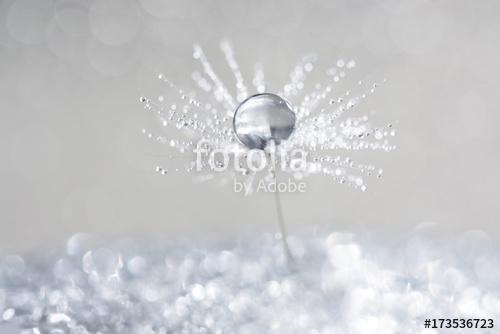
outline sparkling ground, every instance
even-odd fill
[[[438,333],[438,330],[424,329],[424,318],[491,318],[500,321],[500,262],[497,248],[485,232],[471,231],[458,236],[434,239],[429,237],[429,226],[424,224],[396,242],[373,237],[334,232],[288,238],[296,260],[290,265],[283,256],[279,236],[266,235],[258,238],[201,246],[187,242],[158,247],[122,242],[110,245],[106,248],[93,246],[88,236],[78,234],[69,239],[66,248],[51,254],[25,256],[9,255],[0,257],[0,334],[127,333],[149,334],[184,333],[304,333],[318,334],[343,333]],[[495,333],[487,329],[453,329],[452,333]]]

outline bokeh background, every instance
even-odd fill
[[[376,110],[379,124],[394,123],[398,150],[387,154],[366,154],[361,161],[374,163],[385,169],[384,178],[369,180],[369,191],[362,193],[319,177],[309,178],[307,194],[284,194],[283,203],[290,232],[297,233],[322,228],[359,231],[377,231],[391,236],[406,232],[421,221],[434,221],[440,233],[469,229],[483,229],[494,235],[499,230],[500,166],[498,93],[500,89],[500,40],[499,1],[474,1],[322,0],[306,1],[80,0],[0,0],[0,163],[0,252],[27,251],[57,245],[77,231],[87,232],[107,238],[227,238],[277,229],[272,194],[258,194],[248,197],[234,193],[231,186],[194,182],[192,175],[177,172],[164,177],[153,171],[157,165],[175,166],[184,162],[165,159],[169,149],[146,140],[140,129],[153,125],[152,117],[143,111],[139,96],[152,95],[161,89],[156,77],[159,70],[187,90],[194,89],[191,73],[200,66],[192,59],[192,42],[199,42],[225,81],[233,80],[218,49],[221,38],[231,39],[244,74],[249,78],[255,62],[262,62],[271,90],[278,91],[298,57],[313,50],[320,58],[320,70],[311,76],[310,84],[325,78],[321,73],[339,58],[355,58],[358,78],[388,78],[387,82],[362,111]]]

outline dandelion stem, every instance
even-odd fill
[[[288,263],[290,264],[294,262],[294,259],[289,247],[287,239],[288,235],[287,233],[285,221],[282,208],[280,194],[279,194],[277,178],[277,171],[275,168],[274,175],[274,179],[276,188],[274,192],[275,196],[275,205],[278,218],[279,227],[280,227],[282,243],[284,252]]]

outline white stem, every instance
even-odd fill
[[[286,255],[287,261],[290,264],[294,262],[294,259],[289,247],[287,239],[288,236],[282,208],[280,194],[279,194],[277,178],[277,171],[276,166],[274,170],[275,192],[275,203],[278,219],[281,235],[282,242],[285,255]]]

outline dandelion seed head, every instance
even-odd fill
[[[291,157],[282,159],[281,169],[291,177],[302,179],[314,175],[321,175],[341,184],[345,184],[362,191],[368,189],[365,177],[382,175],[381,169],[373,165],[358,162],[346,154],[369,150],[387,152],[396,149],[390,140],[397,134],[392,124],[377,126],[370,121],[373,114],[370,110],[363,110],[368,97],[375,93],[386,80],[375,83],[357,79],[355,87],[347,87],[343,81],[360,67],[353,59],[338,59],[324,72],[325,82],[310,82],[308,75],[318,70],[316,54],[309,54],[300,58],[289,74],[289,80],[276,92],[269,92],[263,64],[256,63],[253,76],[247,83],[236,59],[236,53],[228,40],[220,44],[221,53],[233,75],[233,85],[221,79],[213,65],[209,61],[200,45],[194,45],[193,57],[200,63],[200,68],[192,72],[191,77],[198,91],[189,94],[172,82],[162,73],[157,78],[176,93],[176,97],[167,99],[165,93],[157,98],[141,97],[145,110],[156,115],[160,122],[162,133],[142,129],[146,137],[163,144],[185,155],[189,166],[184,170],[204,174],[199,179],[210,180],[221,178],[241,178],[251,186],[260,179],[271,180],[268,176],[275,168],[265,168],[262,175],[248,169],[239,161],[218,161],[210,152],[222,152],[242,155],[245,159],[251,149],[265,149],[271,141],[286,156],[296,149],[307,153],[307,159],[301,171],[293,170]],[[204,158],[214,158],[214,165],[202,160],[194,169],[193,152],[203,149]],[[157,171],[165,175],[167,167]],[[173,127],[178,131],[167,130]]]

